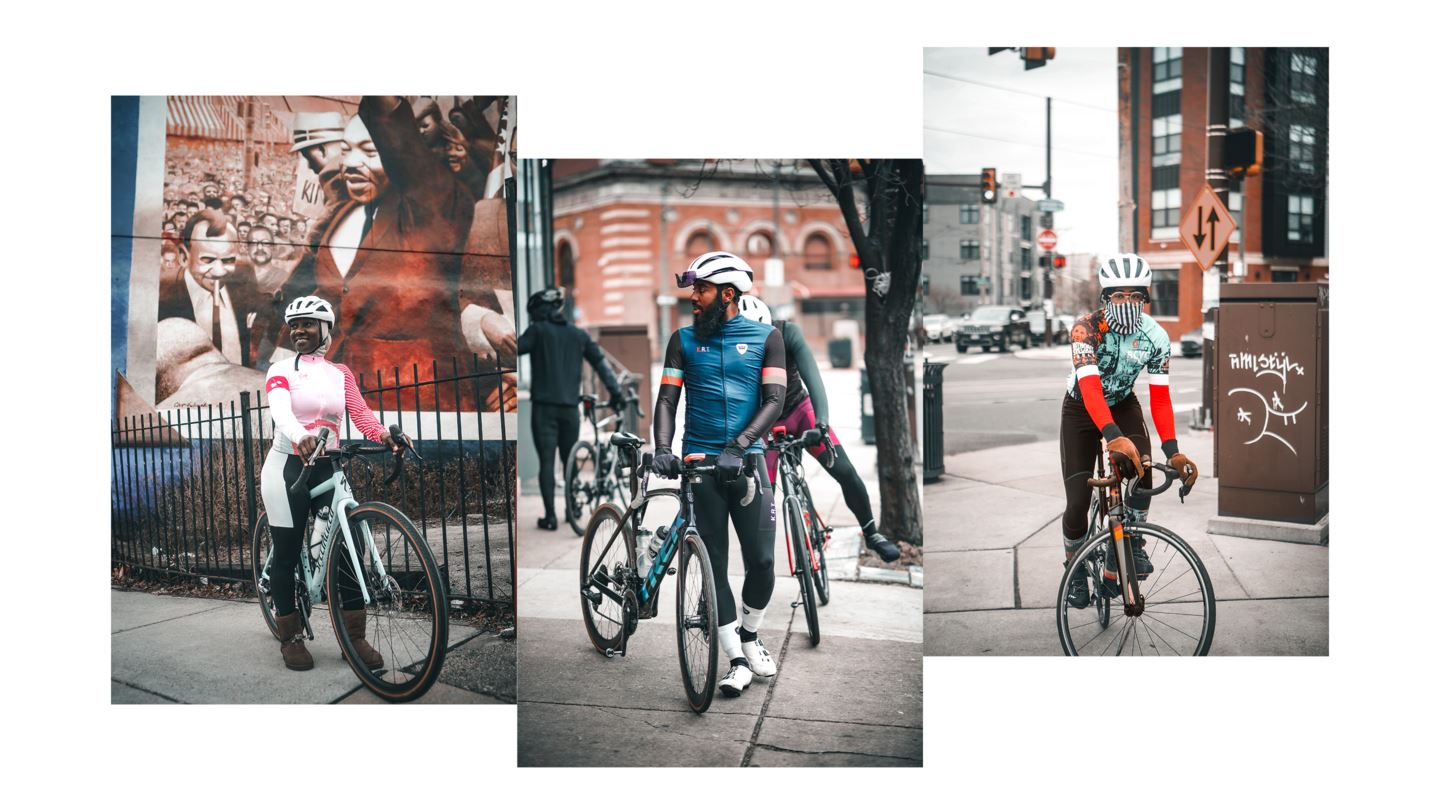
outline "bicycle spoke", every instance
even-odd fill
[[[1150,593],[1152,595],[1158,595],[1171,585],[1176,581],[1182,578],[1187,574],[1195,574],[1192,572],[1189,572],[1178,575],[1169,582]]]
[[[1157,614],[1173,616],[1185,616],[1203,618],[1205,614],[1196,614],[1168,611],[1157,611],[1147,605],[1146,614]]]
[[[1157,631],[1156,631],[1142,621],[1142,623],[1148,633],[1157,638],[1168,647],[1169,647],[1176,656],[1184,656],[1174,646]]]
[[[1199,642],[1199,638],[1171,625],[1160,619],[1156,619],[1155,622],[1172,630],[1197,642]]]

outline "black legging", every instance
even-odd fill
[[[1081,400],[1066,395],[1062,408],[1060,439],[1062,474],[1066,495],[1066,505],[1062,521],[1062,530],[1066,538],[1073,540],[1085,535],[1090,501],[1095,492],[1085,481],[1093,476],[1097,459],[1102,450],[1101,435]],[[1110,408],[1115,422],[1136,447],[1144,461],[1151,454],[1150,442],[1141,407],[1135,395],[1131,394]],[[1132,495],[1126,503],[1130,508],[1141,511],[1148,510],[1151,498]],[[1151,489],[1151,472],[1147,471],[1138,485]]]
[[[555,464],[557,448],[561,459],[567,458],[579,436],[580,421],[578,407],[535,402],[531,404],[531,420],[532,434],[539,456],[539,483],[546,517],[554,517]]]
[[[283,616],[295,612],[295,576],[304,543],[307,539],[309,514],[311,500],[305,491],[290,495],[291,518],[299,524],[292,527],[270,526],[275,557],[270,570],[270,588],[277,615]],[[339,583],[342,606],[345,610],[363,609],[363,599],[348,560],[349,554],[343,543],[334,556],[345,560],[341,562]],[[316,459],[307,480],[309,489],[330,478],[333,473],[333,464],[329,458]],[[302,459],[294,454],[287,456],[284,468],[285,483],[288,487],[298,478],[303,468]],[[314,499],[315,507],[328,506],[333,494],[333,490]]]
[[[692,484],[695,500],[696,526],[706,547],[717,583],[718,623],[722,627],[738,619],[735,603],[727,578],[729,523],[733,524],[740,542],[745,574],[741,596],[747,608],[764,609],[769,603],[775,585],[774,564],[775,509],[773,493],[761,455],[748,455],[747,460],[754,469],[755,477],[744,476],[730,484],[723,484],[712,474],[702,475],[699,483]],[[749,484],[758,478],[761,487],[748,506],[741,506]],[[715,458],[709,457],[704,463],[713,465]]]
[[[817,460],[827,472],[840,486],[845,503],[863,529],[867,529],[875,522],[866,487],[842,446],[828,442],[827,450],[819,456]]]

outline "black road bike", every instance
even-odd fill
[[[693,484],[716,467],[700,463],[705,456],[693,455],[684,458],[680,488],[650,488],[652,455],[647,453],[630,478],[630,503],[624,509],[611,503],[602,504],[590,518],[581,548],[580,597],[585,628],[593,646],[607,657],[626,656],[628,641],[641,620],[657,616],[661,584],[666,576],[677,575],[675,612],[678,654],[687,702],[692,711],[703,714],[713,701],[719,656],[717,586],[708,554],[695,525]],[[679,502],[679,512],[672,522],[651,533],[642,527],[648,505],[657,498],[673,498]],[[629,458],[635,458],[644,440],[624,432],[611,435],[609,442]],[[653,563],[641,564],[638,548],[648,543],[651,536],[660,537]],[[672,567],[678,553],[678,565]]]
[[[784,497],[781,514],[791,574],[796,577],[800,587],[800,598],[791,604],[792,608],[803,606],[811,645],[818,646],[820,639],[818,606],[827,605],[831,596],[825,553],[832,531],[819,516],[801,466],[801,457],[804,451],[820,443],[825,438],[822,430],[810,429],[797,436],[791,436],[783,425],[771,429],[766,448],[778,454],[777,474]]]
[[[610,436],[602,436],[601,431],[613,425],[616,433],[624,431],[627,410],[633,408],[638,419],[645,416],[631,382],[626,381],[622,386],[624,393],[621,409],[602,419],[597,416],[602,407],[594,394],[581,394],[582,411],[592,430],[591,440],[578,440],[567,455],[564,468],[565,510],[566,518],[577,536],[583,536],[592,516],[603,502],[614,502],[624,508],[630,499],[629,480],[638,464],[627,459],[627,452],[610,444]]]

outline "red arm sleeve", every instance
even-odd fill
[[[1157,434],[1162,442],[1176,439],[1173,409],[1168,385],[1157,385],[1152,383],[1149,388],[1150,392],[1150,407]]]
[[[351,421],[367,439],[377,442],[382,441],[385,428],[378,418],[365,402],[358,389],[357,383],[349,369],[343,365],[337,364],[344,377],[345,405]]]
[[[1105,400],[1101,380],[1098,374],[1091,374],[1078,377],[1077,382],[1085,407],[1091,418],[1108,441],[1121,434],[1108,405]]]

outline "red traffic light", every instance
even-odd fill
[[[1058,269],[1066,267],[1066,257],[1062,255],[1056,255],[1054,258],[1054,268]]]
[[[982,202],[989,204],[995,203],[998,198],[998,191],[999,187],[996,168],[983,168],[981,171],[981,179],[980,181]]]
[[[857,253],[852,252],[849,256],[849,266],[853,269],[859,269],[861,265],[861,260]]]

